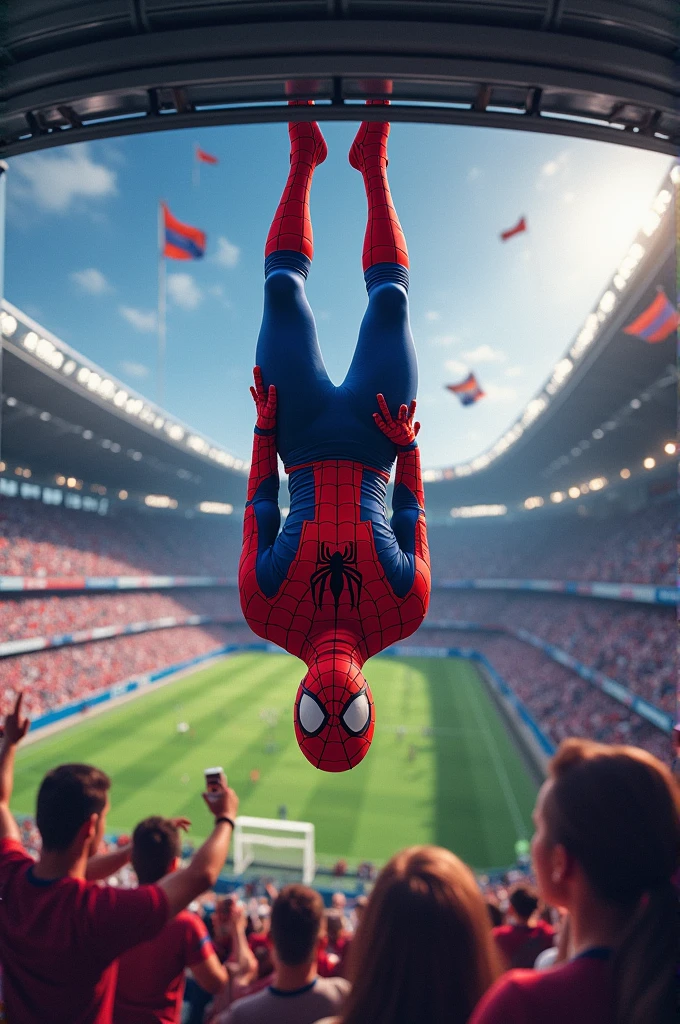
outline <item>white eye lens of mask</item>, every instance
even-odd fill
[[[303,694],[299,704],[299,722],[303,730],[309,734],[314,734],[320,729],[324,721],[324,712],[318,703],[306,693]]]
[[[350,732],[356,734],[362,732],[367,725],[370,717],[370,705],[366,693],[362,692],[349,704],[342,717],[345,725]]]

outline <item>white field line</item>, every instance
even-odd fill
[[[512,819],[518,839],[527,839],[527,833],[519,806],[515,795],[504,763],[499,751],[497,743],[479,704],[479,699],[476,687],[472,685],[471,689],[473,696],[472,702],[474,712],[492,761]]]

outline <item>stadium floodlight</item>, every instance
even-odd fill
[[[665,444],[664,449],[665,453],[669,455],[674,455],[676,452],[676,446],[675,442],[669,442]]]
[[[234,510],[234,506],[229,503],[225,503],[214,501],[202,501],[198,507],[199,511],[209,514],[214,514],[231,515]]]
[[[604,432],[600,428],[596,428],[592,433],[592,435],[593,439],[598,440],[602,439],[604,436]]]
[[[17,400],[14,396],[10,396],[6,398],[6,403],[8,407],[12,408],[16,406],[17,404]]]
[[[3,311],[0,311],[0,329],[5,337],[9,338],[13,336],[16,331],[18,325],[15,317]]]
[[[23,477],[25,478],[29,478],[33,475],[32,474],[31,470],[27,468],[24,468],[23,473]]]
[[[55,481],[59,486],[63,486],[66,482],[66,478],[62,475],[61,476],[60,474],[55,476]]]
[[[569,496],[573,499],[580,498],[581,494],[580,488],[575,486],[571,486],[568,491]]]
[[[128,492],[123,489],[118,492],[118,498],[121,500],[126,500],[128,497]]]
[[[652,456],[646,457],[643,461],[643,467],[647,470],[653,469],[656,465],[656,461]]]
[[[507,514],[507,506],[499,504],[491,504],[489,505],[480,505],[456,507],[452,508],[450,512],[451,517],[456,518],[472,518],[492,516],[501,516]]]
[[[87,429],[82,431],[82,435],[83,439],[87,440],[91,440],[93,437],[93,433],[91,430]]]
[[[68,487],[71,488],[75,488],[77,483],[76,478],[72,477],[68,477],[66,481]]]
[[[639,399],[636,398],[632,400],[631,399],[630,406],[633,410],[637,410],[640,408],[642,403]]]
[[[533,496],[528,498],[524,502],[524,508],[528,510],[544,506],[544,499],[539,496]]]
[[[622,479],[626,480],[630,478],[631,474],[630,470],[628,468],[625,468],[621,469],[620,474],[619,474]]]
[[[146,505],[153,508],[166,508],[175,509],[179,506],[177,500],[166,495],[156,495],[150,494],[145,496],[144,500]]]
[[[38,344],[38,336],[35,331],[30,331],[22,338],[22,345],[28,352],[35,352]]]
[[[560,491],[555,491],[557,492],[552,492],[550,496],[550,500],[554,503],[558,504],[562,502],[565,498],[565,494]]]
[[[598,491],[604,488],[607,483],[607,479],[603,477],[598,477],[589,481],[589,487],[591,491]]]
[[[580,487],[579,489],[581,494],[585,495],[589,493],[590,489],[589,485],[587,483],[583,483]]]
[[[62,373],[66,376],[70,376],[74,372],[77,367],[77,363],[72,359],[68,359],[62,367]]]

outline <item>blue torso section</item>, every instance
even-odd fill
[[[304,521],[314,520],[316,507],[314,471],[313,466],[305,466],[291,473],[289,477],[290,511],[283,527],[279,533],[280,515],[278,504],[278,480],[272,477],[262,482],[252,501],[258,525],[258,549],[256,572],[258,584],[265,597],[273,598],[281,587],[297,554]],[[411,590],[415,575],[415,530],[420,510],[415,496],[404,484],[394,489],[392,521],[388,521],[386,503],[386,482],[384,477],[364,466],[360,496],[360,522],[371,521],[377,557],[396,596],[403,599]]]

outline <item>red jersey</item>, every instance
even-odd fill
[[[168,913],[167,897],[157,885],[143,886],[135,890],[123,890],[67,877],[49,881],[37,878],[33,872],[34,863],[17,840],[0,840],[0,961],[3,966],[3,992],[8,1020],[17,1024],[111,1024],[119,956],[130,947],[157,934],[166,924]]]
[[[562,966],[546,971],[512,970],[495,983],[478,1004],[467,1024],[561,1024],[615,1024],[613,979],[608,957],[599,956],[606,951],[592,950]]]
[[[184,969],[208,959],[214,951],[207,929],[199,917],[192,912],[182,911],[153,939],[142,943],[127,951],[120,959],[113,1017],[114,1024],[176,1024],[180,1019],[185,982]]]
[[[508,966],[519,967],[532,967],[538,955],[546,949],[554,945],[554,929],[544,921],[540,920],[533,926],[523,925],[506,925],[493,928],[493,934],[498,947]]]

